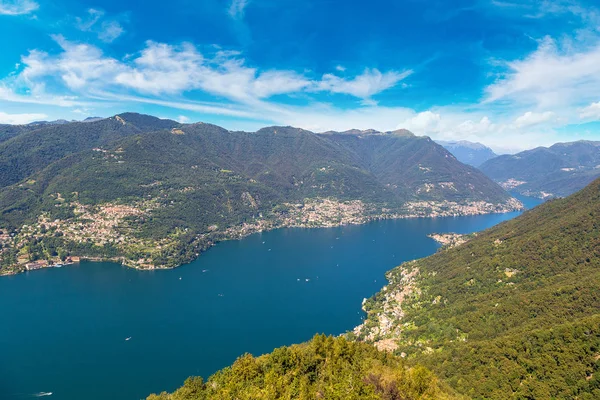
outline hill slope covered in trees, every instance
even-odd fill
[[[363,400],[378,400],[457,399],[462,398],[438,380],[428,369],[421,367],[407,368],[400,358],[378,351],[373,347],[365,344],[349,342],[343,338],[336,338],[317,335],[310,341],[300,345],[278,348],[271,353],[256,358],[248,354],[241,357],[231,366],[216,373],[205,382],[200,378],[189,378],[181,388],[171,394],[165,393],[149,396],[146,400],[176,400],[231,399],[248,400],[271,399],[287,399],[310,400],[316,399]]]
[[[406,356],[407,361],[415,360],[429,367],[459,392],[477,398],[501,399],[518,398],[597,399],[600,394],[600,180],[596,180],[583,190],[567,198],[550,201],[512,220],[480,233],[462,245],[439,252],[432,256],[403,264],[387,274],[390,284],[363,305],[369,317],[349,335]]]

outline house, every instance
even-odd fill
[[[25,266],[26,270],[28,270],[28,271],[40,269],[48,266],[48,261],[44,260],[38,260],[40,261],[36,261],[28,263]]]

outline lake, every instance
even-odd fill
[[[139,271],[111,263],[83,262],[77,266],[40,270],[9,277],[0,277],[0,399],[34,398],[45,392],[54,393],[48,399],[72,400],[141,399],[153,392],[176,389],[190,375],[208,376],[246,352],[259,355],[279,346],[306,341],[316,333],[341,334],[362,322],[361,301],[379,291],[385,283],[384,273],[402,262],[432,254],[439,246],[426,234],[448,232],[469,233],[482,230],[514,217],[520,213],[510,213],[465,217],[378,221],[363,225],[321,229],[280,229],[250,236],[242,240],[219,243],[190,264],[172,270]],[[540,203],[537,199],[520,198],[529,208]]]

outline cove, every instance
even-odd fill
[[[361,299],[371,296],[385,284],[384,273],[402,262],[432,254],[439,246],[426,234],[449,232],[468,233],[482,230],[514,217],[520,213],[509,213],[466,217],[377,221],[363,225],[321,229],[282,229],[253,235],[241,240],[220,243],[189,264],[173,270],[139,271],[111,263],[88,263],[56,269],[47,269],[0,278],[0,399],[30,399],[51,391],[50,399],[71,400],[142,399],[150,393],[176,389],[190,375],[208,376],[246,352],[259,355],[279,346],[306,341],[316,333],[340,334],[360,324],[362,316]],[[520,198],[529,207],[539,204],[540,200]]]

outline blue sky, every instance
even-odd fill
[[[41,119],[82,119],[89,116],[107,116],[126,111],[142,112],[187,122],[206,121],[232,129],[253,130],[266,125],[292,125],[316,131],[375,128],[382,131],[403,128],[438,139],[480,141],[499,151],[514,151],[557,142],[583,139],[600,140],[600,9],[591,1],[552,0],[411,0],[381,1],[199,0],[144,1],[0,0],[0,34],[3,39],[0,57],[0,123],[25,123]]]

